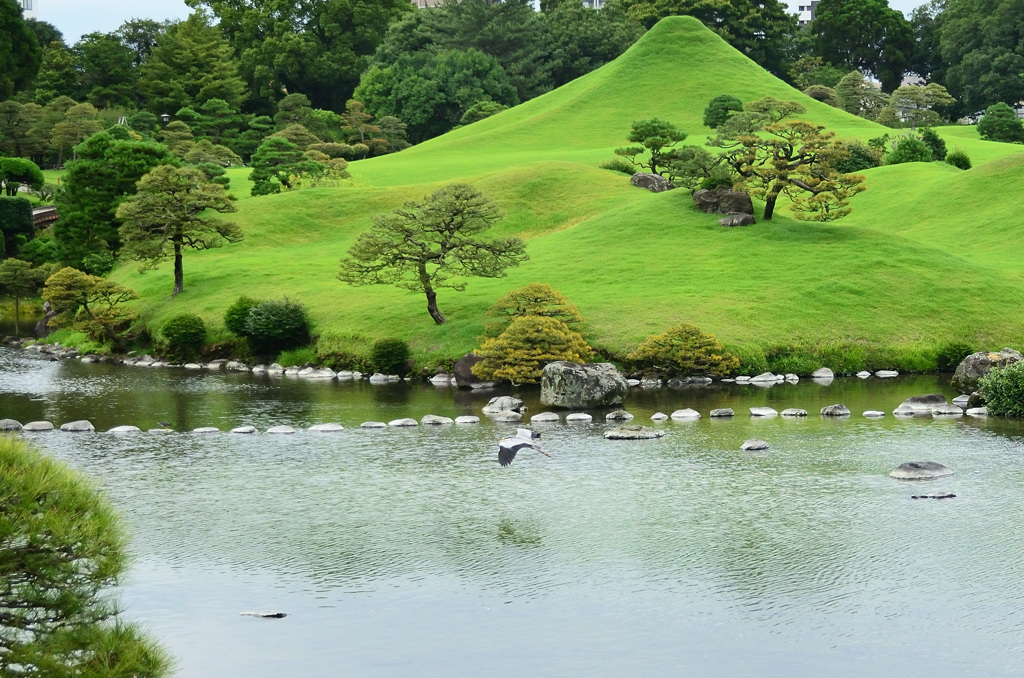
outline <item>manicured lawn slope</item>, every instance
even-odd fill
[[[245,243],[185,256],[186,292],[172,301],[170,266],[140,276],[127,264],[114,275],[140,292],[143,317],[157,326],[172,314],[194,310],[219,327],[224,309],[240,295],[298,298],[309,307],[322,336],[338,345],[359,345],[387,335],[409,339],[420,362],[442,361],[473,348],[486,320],[483,312],[499,295],[529,282],[548,282],[568,294],[588,319],[592,343],[619,354],[629,350],[647,335],[682,320],[694,322],[731,344],[754,346],[777,342],[853,341],[900,347],[962,339],[979,346],[1019,345],[1024,337],[1024,278],[1018,252],[1024,231],[1012,188],[1024,172],[1024,147],[980,141],[972,129],[942,128],[949,147],[963,146],[976,162],[967,173],[937,162],[881,168],[867,172],[869,190],[854,201],[854,216],[831,225],[796,222],[784,212],[770,222],[743,229],[723,230],[712,216],[695,211],[685,190],[656,195],[630,187],[626,176],[597,168],[621,144],[632,119],[657,116],[678,122],[700,144],[709,131],[700,125],[704,106],[716,94],[731,93],[747,101],[767,95],[804,101],[810,118],[844,135],[866,139],[892,131],[810,100],[760,69],[692,18],[665,19],[618,60],[558,90],[486,120],[395,155],[353,163],[354,186],[239,200],[236,219],[246,231]],[[494,232],[528,238],[530,261],[497,280],[471,279],[467,292],[440,291],[439,303],[451,323],[437,328],[426,314],[424,297],[388,287],[353,288],[336,281],[339,258],[376,215],[454,180],[472,183],[499,202],[507,217]],[[241,176],[234,177],[232,190],[241,196]]]

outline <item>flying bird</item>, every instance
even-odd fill
[[[527,429],[519,428],[515,436],[500,440],[498,445],[499,447],[498,456],[499,464],[503,467],[510,465],[514,459],[519,450],[525,448],[531,448],[550,458],[552,456],[541,449],[538,443],[533,441],[539,438],[540,434]]]

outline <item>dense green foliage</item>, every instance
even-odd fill
[[[1024,142],[1024,122],[1017,118],[1015,111],[1005,103],[997,102],[986,109],[984,116],[978,124],[978,131],[982,138],[992,141],[1019,143]]]
[[[20,335],[20,298],[38,290],[42,283],[39,271],[35,270],[30,262],[8,257],[0,262],[0,292],[14,298],[14,313],[15,335]]]
[[[151,142],[115,139],[109,132],[95,135],[76,147],[77,159],[69,163],[57,201],[62,219],[53,228],[62,261],[74,267],[87,267],[88,255],[116,252],[120,247],[116,214],[119,205],[126,197],[135,194],[137,182],[152,169],[162,164],[179,164],[178,160],[162,145]],[[93,268],[94,274],[107,272]]]
[[[436,289],[445,288],[461,291],[468,285],[465,281],[455,282],[453,278],[476,277],[495,278],[504,276],[506,269],[527,260],[524,242],[517,238],[484,239],[478,236],[493,226],[501,217],[497,207],[478,190],[466,184],[451,184],[418,201],[407,202],[404,207],[376,217],[372,229],[360,236],[341,263],[340,280],[351,285],[390,285],[426,294],[428,312],[436,324],[445,324],[446,318],[437,306]]]
[[[577,363],[591,362],[594,352],[581,335],[556,318],[536,315],[527,315],[515,318],[499,336],[487,339],[472,353],[484,359],[472,366],[472,374],[484,380],[507,380],[517,384],[539,382],[544,366],[550,362],[562,360]]]
[[[311,330],[307,311],[301,303],[291,301],[286,298],[281,300],[269,300],[260,302],[250,309],[245,322],[245,336],[253,353],[258,356],[273,357],[282,351],[307,345],[311,338]]]
[[[817,8],[814,22],[810,26],[817,54],[829,63],[851,67],[872,73],[881,83],[885,91],[896,90],[910,62],[915,48],[913,29],[900,12],[889,7],[887,0],[822,0]]]
[[[127,333],[138,316],[135,310],[125,305],[139,296],[135,292],[113,281],[88,274],[70,267],[65,267],[55,273],[46,280],[42,293],[43,299],[51,304],[55,317],[48,322],[53,327],[74,329],[86,333],[93,342],[109,342],[118,348],[125,342]]]
[[[963,170],[968,170],[972,168],[972,163],[968,154],[963,150],[959,148],[955,148],[954,150],[947,153],[945,160],[946,163]]]
[[[953,372],[962,361],[975,351],[971,345],[960,342],[950,342],[940,347],[936,356],[936,369],[943,372]]]
[[[44,181],[44,177],[39,167],[31,161],[23,158],[0,158],[0,181],[4,183],[5,192],[8,197],[16,196],[20,187],[24,185],[36,190],[42,188]]]
[[[634,121],[627,137],[628,141],[637,145],[615,149],[615,154],[625,158],[636,167],[646,169],[655,174],[663,174],[676,158],[674,148],[687,138],[687,134],[678,128],[675,124],[655,118],[647,120]]]
[[[160,330],[165,342],[167,357],[175,362],[182,363],[193,361],[198,358],[206,340],[207,332],[205,323],[199,316],[189,313],[184,313],[172,317],[165,322]]]
[[[0,0],[0,99],[5,99],[29,83],[35,78],[41,63],[41,49],[34,32],[22,17],[19,3],[14,0]]]
[[[250,180],[254,182],[251,192],[253,196],[277,193],[292,187],[296,177],[302,174],[322,172],[324,168],[322,164],[307,158],[298,146],[282,136],[271,136],[261,144],[252,157]]]
[[[35,230],[30,200],[23,197],[0,197],[0,256],[13,256],[19,253],[20,248],[27,240],[31,238]]]
[[[411,356],[411,352],[408,343],[401,339],[393,338],[386,338],[375,341],[372,347],[370,358],[373,369],[380,373],[388,375],[402,375],[407,372]]]
[[[549,285],[541,283],[532,283],[508,293],[496,301],[487,311],[487,316],[498,320],[488,323],[486,330],[487,336],[498,336],[517,318],[531,316],[551,317],[564,323],[571,329],[579,331],[583,323],[583,319],[577,308],[560,292]]]
[[[897,139],[892,148],[885,156],[884,159],[886,165],[896,165],[904,163],[921,162],[930,162],[934,160],[931,149],[924,141],[915,137],[908,136]]]
[[[979,390],[985,399],[989,414],[1004,416],[1024,417],[1024,361],[1020,361],[1002,368],[996,368],[979,380]]]
[[[926,128],[921,131],[921,141],[929,148],[933,160],[940,161],[945,161],[947,154],[947,150],[945,142],[932,128]]]
[[[242,295],[228,308],[223,317],[224,326],[229,331],[237,336],[242,337],[247,336],[246,324],[251,310],[261,302],[261,301]]]
[[[655,370],[662,374],[724,376],[736,369],[739,365],[739,359],[725,351],[714,335],[702,332],[697,326],[687,323],[681,323],[674,326],[664,333],[649,337],[627,356],[628,360],[646,369]]]
[[[118,583],[128,564],[127,539],[119,517],[93,484],[63,464],[32,449],[22,439],[0,435],[0,637],[0,675],[29,678],[131,676],[138,678],[159,678],[170,673],[171,663],[168,655],[134,625],[118,619],[119,605],[109,588]]]
[[[719,95],[711,100],[704,112],[703,122],[704,126],[712,129],[716,129],[725,122],[732,112],[743,112],[743,103],[737,98],[731,95]]]

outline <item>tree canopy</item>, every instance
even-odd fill
[[[450,184],[419,201],[413,201],[390,213],[376,216],[372,229],[361,234],[341,262],[340,280],[353,285],[387,284],[426,294],[429,313],[437,325],[447,321],[437,305],[437,288],[444,288],[463,291],[468,283],[454,280],[461,277],[504,277],[506,269],[527,260],[524,242],[517,238],[484,239],[479,236],[494,225],[501,217],[497,207],[476,189],[466,184]]]
[[[41,65],[42,53],[34,31],[23,18],[21,8],[17,0],[0,0],[0,99],[5,99],[11,96],[14,92],[23,88],[34,80]]]
[[[886,0],[822,0],[817,7],[816,16],[810,27],[817,55],[832,64],[843,65],[871,73],[882,83],[883,90],[890,92],[898,87],[913,58],[916,47],[913,31],[909,23],[900,12],[889,7]]]

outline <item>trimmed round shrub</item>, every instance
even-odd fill
[[[205,343],[207,332],[204,321],[197,315],[187,313],[174,316],[164,323],[162,330],[162,334],[166,343],[167,356],[175,362],[188,362],[196,360],[199,356]]]
[[[376,341],[373,345],[371,352],[371,363],[375,371],[385,374],[394,375],[401,375],[408,371],[408,365],[411,354],[408,344],[404,340],[393,338],[387,338]]]
[[[485,380],[508,380],[514,383],[535,383],[540,380],[544,366],[551,362],[562,360],[578,363],[586,363],[594,357],[593,350],[579,333],[571,329],[562,321],[551,317],[531,315],[516,317],[504,332],[496,338],[487,339],[474,353],[484,359],[471,368],[473,375]]]
[[[652,368],[661,372],[689,375],[694,374],[724,376],[739,366],[740,362],[738,358],[726,352],[714,335],[703,333],[697,326],[687,323],[681,323],[674,326],[664,333],[647,338],[632,352],[626,358],[644,367]]]
[[[921,140],[911,137],[903,137],[898,140],[890,152],[885,155],[885,165],[892,165],[916,162],[930,162],[933,160],[932,153],[928,146]]]
[[[842,142],[847,153],[845,157],[832,163],[834,169],[838,172],[845,174],[857,173],[867,169],[878,167],[881,163],[882,153],[876,149],[857,140]]]
[[[989,374],[981,378],[979,382],[979,388],[986,402],[989,414],[1004,416],[1024,417],[1024,361],[1020,361],[1002,368],[993,369]]]
[[[1024,142],[1024,124],[1016,115],[1015,110],[1005,103],[999,102],[988,107],[983,118],[979,121],[977,128],[980,135],[983,139],[994,141],[1017,143]]]
[[[306,309],[301,303],[284,299],[261,301],[250,310],[245,325],[245,335],[254,354],[261,356],[275,356],[281,352],[309,344],[311,339],[310,326]]]
[[[742,112],[744,109],[742,101],[736,97],[731,95],[720,95],[711,99],[704,112],[703,122],[705,126],[715,130],[726,121],[733,112]]]
[[[227,330],[236,335],[242,337],[246,336],[246,325],[251,309],[260,303],[258,300],[250,298],[246,296],[241,296],[226,311],[224,317],[224,324]]]
[[[943,139],[931,128],[924,128],[921,133],[921,141],[928,146],[932,154],[933,159],[937,161],[941,161],[945,160],[947,153],[946,145]]]
[[[964,150],[957,148],[947,154],[945,162],[962,170],[968,170],[972,168],[972,163],[968,155]]]

